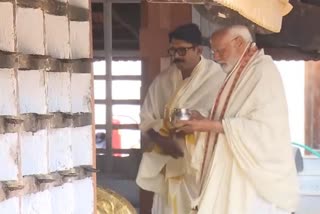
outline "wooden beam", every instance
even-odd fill
[[[95,131],[95,125],[94,127],[95,121],[95,116],[94,118],[95,113],[94,109],[95,104],[94,103],[94,89],[95,88],[91,87],[91,99],[92,119],[92,151],[93,149],[92,155],[92,159],[93,167],[96,168],[96,150]],[[93,58],[93,45],[92,47],[93,42],[92,27],[92,14],[91,1],[93,0],[90,0],[88,1],[89,5],[89,32],[87,32],[91,35],[89,36],[90,40],[90,45],[91,43],[90,50],[90,58]],[[95,173],[94,173],[92,177],[93,181],[94,191],[94,208],[93,212],[96,213],[97,213],[97,177]],[[91,84],[93,87],[94,81],[93,66],[92,68],[91,66]]]
[[[320,131],[319,133],[320,125],[320,68],[320,61],[310,61],[306,62],[305,71],[305,141],[306,145],[310,146],[315,149],[320,149]]]
[[[140,48],[142,60],[142,85],[141,94],[142,100],[146,93],[149,85],[153,80],[161,71],[161,58],[167,56],[167,49],[169,45],[168,37],[168,33],[178,26],[184,24],[192,22],[192,6],[188,4],[154,4],[143,1],[141,4],[141,17],[140,42]],[[153,193],[142,190],[140,192],[140,214],[151,214],[152,203],[153,199]]]
[[[113,10],[113,16],[112,16],[114,19],[116,21],[125,28],[137,39],[139,39],[139,33],[133,28],[135,27],[133,27],[122,19],[122,18],[118,13],[117,11]]]
[[[112,100],[112,104],[115,105],[139,105],[141,104],[141,100]]]
[[[113,131],[115,129],[128,129],[135,130],[139,130],[139,125],[137,124],[113,124],[112,127]]]
[[[112,105],[139,105],[141,104],[141,100],[113,100],[111,101]],[[109,103],[107,100],[103,99],[96,99],[95,102],[95,104],[105,104],[105,105]]]
[[[103,26],[104,26],[104,53],[106,64],[106,90],[107,106],[111,106],[112,88],[112,81],[111,77],[112,71],[112,64],[111,66],[112,60],[112,2],[108,0],[103,2],[103,6],[104,22]],[[107,148],[111,148],[112,140],[112,125],[110,120],[112,117],[112,108],[108,107],[106,109],[106,126],[105,124],[106,136]]]
[[[124,75],[120,76],[112,76],[112,80],[141,80],[141,76],[135,75],[136,76],[127,75]]]

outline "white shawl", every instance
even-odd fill
[[[158,132],[163,124],[164,109],[166,104],[171,103],[171,107],[182,108],[187,108],[200,111],[203,115],[208,115],[217,92],[226,74],[221,69],[219,65],[210,60],[202,58],[200,62],[196,67],[189,78],[182,80],[181,71],[177,69],[175,65],[170,66],[168,70],[161,72],[157,78],[153,82],[150,87],[141,111],[141,123],[140,128],[143,133],[151,128]],[[166,183],[167,178],[173,176],[178,176],[186,172],[186,166],[182,166],[184,165],[185,158],[174,159],[168,155],[164,155],[154,152],[144,152],[136,181],[141,188],[146,190],[161,194],[166,195],[168,187]],[[166,166],[166,177],[165,177],[159,172]]]
[[[271,58],[260,51],[256,57],[250,62],[231,96],[230,101],[223,120],[223,126],[225,134],[219,134],[213,160],[205,186],[203,193],[199,200],[199,214],[215,213],[222,214],[246,214],[250,208],[256,194],[272,204],[287,211],[294,211],[297,205],[298,197],[298,187],[296,171],[290,141],[287,107],[284,91],[280,75]],[[204,151],[203,145],[198,145]]]

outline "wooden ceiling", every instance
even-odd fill
[[[139,41],[140,19],[140,3],[112,3],[112,28],[106,29],[107,30],[112,30],[112,45],[114,50],[139,50]],[[92,3],[92,19],[93,41],[93,48],[96,50],[102,50],[104,47],[104,27],[103,22],[104,18],[103,13],[103,3]]]
[[[216,23],[228,25],[234,23],[239,24],[243,23],[253,28],[255,32],[258,45],[266,49],[266,52],[271,54],[275,59],[298,60],[320,60],[320,0],[292,0],[289,2],[293,5],[293,9],[288,15],[284,17],[281,32],[279,33],[271,33],[255,25],[241,16],[236,12],[218,5],[209,10],[203,5],[196,5],[195,8],[199,11],[201,15]],[[123,4],[119,3],[112,3],[112,28],[113,50],[139,50],[140,13],[140,4],[136,3]],[[102,3],[92,3],[93,39],[93,45],[95,50],[103,49],[104,45],[103,22],[103,8]],[[225,14],[229,14],[227,19],[216,16],[221,11]]]
[[[209,9],[204,5],[196,5],[195,7],[201,15],[205,17],[213,23],[217,23],[219,25],[244,24],[246,25],[255,33],[258,46],[265,48],[267,53],[271,54],[275,59],[296,60],[320,60],[320,0],[291,0],[290,2],[293,6],[293,10],[288,15],[283,18],[282,28],[280,33],[272,33],[256,25],[249,20],[245,19],[236,12],[230,9],[218,5],[214,6]],[[227,18],[218,17],[221,13],[226,15]]]
[[[279,49],[279,53],[282,52],[284,56],[279,58],[292,59],[315,60],[320,60],[320,0],[307,0],[303,1],[295,0],[290,2],[293,6],[293,9],[288,15],[284,17],[281,31],[279,34],[261,35],[257,34],[257,42],[263,47],[273,49]]]

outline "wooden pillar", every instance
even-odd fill
[[[188,4],[167,4],[147,3],[146,1],[142,1],[141,6],[141,17],[140,42],[140,52],[142,60],[142,89],[141,93],[143,98],[150,84],[156,76],[156,75],[160,73],[160,67],[161,57],[167,56],[167,51],[169,44],[168,37],[168,33],[178,26],[184,24],[192,22],[192,7]],[[140,214],[147,214],[151,213],[153,195],[152,193],[140,190]]]
[[[316,149],[320,149],[320,61],[310,61],[305,63],[305,140],[306,144]]]
[[[90,31],[90,45],[91,43],[90,52],[90,58],[93,58],[93,43],[92,24],[92,7],[91,9],[92,4],[92,0],[89,0],[89,9],[90,17],[89,15]],[[92,154],[93,164],[92,164],[95,169],[96,167],[96,148],[95,127],[96,126],[92,125],[92,146],[93,150]],[[97,178],[96,174],[93,174],[92,179],[93,179],[94,193],[94,213],[97,213]],[[95,113],[94,108],[95,110],[94,97],[94,90],[92,86],[91,90],[91,99],[92,119],[92,124],[95,124]],[[94,85],[94,81],[93,64],[91,67],[91,85],[93,86]]]
[[[140,42],[140,52],[142,60],[143,66],[142,70],[143,74],[143,85],[142,94],[145,94],[148,86],[160,71],[160,61],[161,57],[167,56],[167,51],[169,43],[168,38],[168,33],[178,26],[184,24],[192,22],[192,9],[191,5],[187,4],[169,4],[147,3],[146,1],[142,1],[141,6],[141,17]]]

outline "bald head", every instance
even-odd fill
[[[224,28],[213,33],[210,40],[211,46],[214,56],[214,60],[219,63],[226,72],[230,72],[237,62],[246,48],[248,44],[253,42],[253,38],[249,30],[246,26],[239,25],[235,25],[230,27]]]

